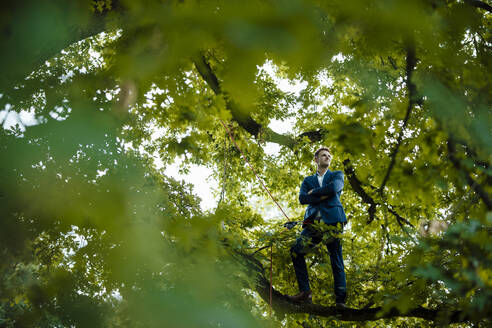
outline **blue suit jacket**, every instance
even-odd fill
[[[299,196],[299,200],[301,204],[308,204],[304,217],[304,222],[310,222],[315,218],[318,211],[320,211],[323,222],[330,224],[341,222],[343,223],[347,222],[346,216],[340,201],[340,197],[344,183],[344,176],[342,171],[333,171],[327,170],[322,181],[322,186],[319,185],[317,174],[306,177],[302,183]],[[321,200],[321,196],[328,196],[328,198]],[[310,190],[313,190],[311,194],[307,195]]]

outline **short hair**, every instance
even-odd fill
[[[317,158],[318,158],[319,153],[324,150],[329,152],[330,153],[331,153],[329,148],[324,146],[323,146],[316,150],[315,154],[314,152],[314,157]]]

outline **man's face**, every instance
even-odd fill
[[[329,166],[331,162],[332,156],[329,151],[323,150],[322,150],[318,153],[318,157],[314,159],[316,160],[315,161],[319,168],[320,167],[327,167]]]

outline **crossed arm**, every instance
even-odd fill
[[[344,183],[344,179],[343,172],[339,171],[334,173],[335,175],[332,181],[324,186],[318,188],[310,189],[305,179],[302,184],[299,196],[299,200],[301,204],[312,204],[314,205],[320,203],[322,200],[333,197],[337,194],[336,193],[342,190]]]

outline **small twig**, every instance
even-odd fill
[[[413,224],[406,219],[400,216],[397,212],[392,209],[390,205],[388,205],[388,209],[392,215],[393,214],[397,219],[397,220],[403,222],[408,225],[412,227],[413,228],[415,228]]]
[[[225,137],[224,140],[224,160],[223,158],[224,163],[223,180],[222,182],[223,184],[219,201],[217,205],[218,206],[223,200],[225,196],[226,183],[227,171],[227,163],[226,159],[227,150],[226,152],[227,144],[227,137]]]
[[[269,245],[265,245],[267,246],[264,246],[260,248],[251,254],[254,255],[261,251],[262,250],[266,249],[267,248],[271,246]]]
[[[398,68],[394,60],[391,56],[389,56],[387,57],[389,61],[393,68],[393,69],[397,70]]]
[[[485,39],[483,35],[479,32],[476,32],[482,40],[483,41],[483,45],[488,49],[492,49],[492,46],[491,46],[486,43],[491,43]],[[475,48],[477,48],[476,44],[476,41],[474,37],[473,41],[474,39]],[[475,49],[477,50],[479,49]]]

